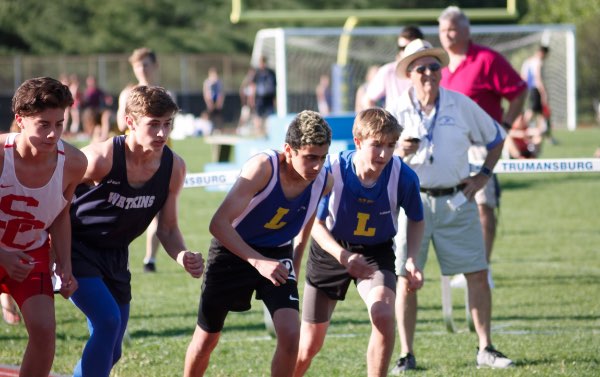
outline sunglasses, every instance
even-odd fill
[[[398,50],[400,51],[404,51],[406,47],[406,45],[402,46],[398,46]]]
[[[438,63],[430,63],[432,64],[416,66],[412,70],[412,71],[416,71],[417,73],[421,74],[425,73],[426,70],[429,70],[431,72],[436,72],[440,70],[442,66]]]

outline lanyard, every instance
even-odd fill
[[[433,155],[433,133],[435,128],[436,122],[439,112],[439,92],[435,102],[435,113],[429,127],[424,127],[427,131],[426,137],[429,143],[429,148],[431,152],[430,154],[429,161],[432,164],[434,160]],[[425,125],[425,116],[418,101],[415,97],[416,103],[417,104],[413,103],[423,125]]]

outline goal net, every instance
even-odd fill
[[[346,33],[343,28],[291,28],[263,29],[257,33],[252,57],[253,65],[257,63],[260,56],[266,56],[271,67],[275,69],[278,81],[277,96],[278,115],[282,116],[308,109],[318,110],[315,89],[321,75],[326,74],[331,77],[334,113],[353,112],[356,89],[364,82],[367,70],[373,65],[382,65],[393,60],[397,50],[396,39],[402,27],[358,27]],[[525,58],[532,55],[541,44],[549,46],[550,52],[545,62],[543,74],[549,97],[553,128],[576,129],[575,28],[571,25],[493,25],[485,26],[471,25],[471,38],[477,43],[491,47],[505,56],[518,72]],[[439,46],[437,26],[420,27],[427,39],[435,46]]]

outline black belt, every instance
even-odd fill
[[[465,186],[465,184],[460,184],[456,186],[448,188],[425,188],[421,187],[420,192],[424,193],[432,197],[436,197],[443,196],[452,195],[457,192],[462,190]]]

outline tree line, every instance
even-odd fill
[[[231,0],[102,0],[57,0],[49,1],[27,0],[0,0],[0,55],[79,55],[103,53],[127,53],[143,44],[162,54],[175,53],[250,53],[256,31],[264,27],[341,26],[339,22],[319,23],[309,20],[275,24],[267,22],[230,24],[229,17],[231,6]],[[578,93],[581,106],[591,106],[592,98],[600,97],[600,83],[597,66],[600,54],[600,2],[585,0],[516,0],[519,16],[514,22],[526,24],[539,23],[571,23],[577,26]],[[362,9],[375,8],[406,9],[423,7],[422,0],[330,0],[325,3],[320,0],[244,0],[244,7],[255,9]],[[506,0],[464,0],[452,2],[464,8],[483,7],[506,7]],[[432,0],[427,2],[427,7],[442,8],[448,5],[448,1]],[[360,26],[383,25],[378,21],[360,22]],[[436,24],[435,19],[428,24]]]

